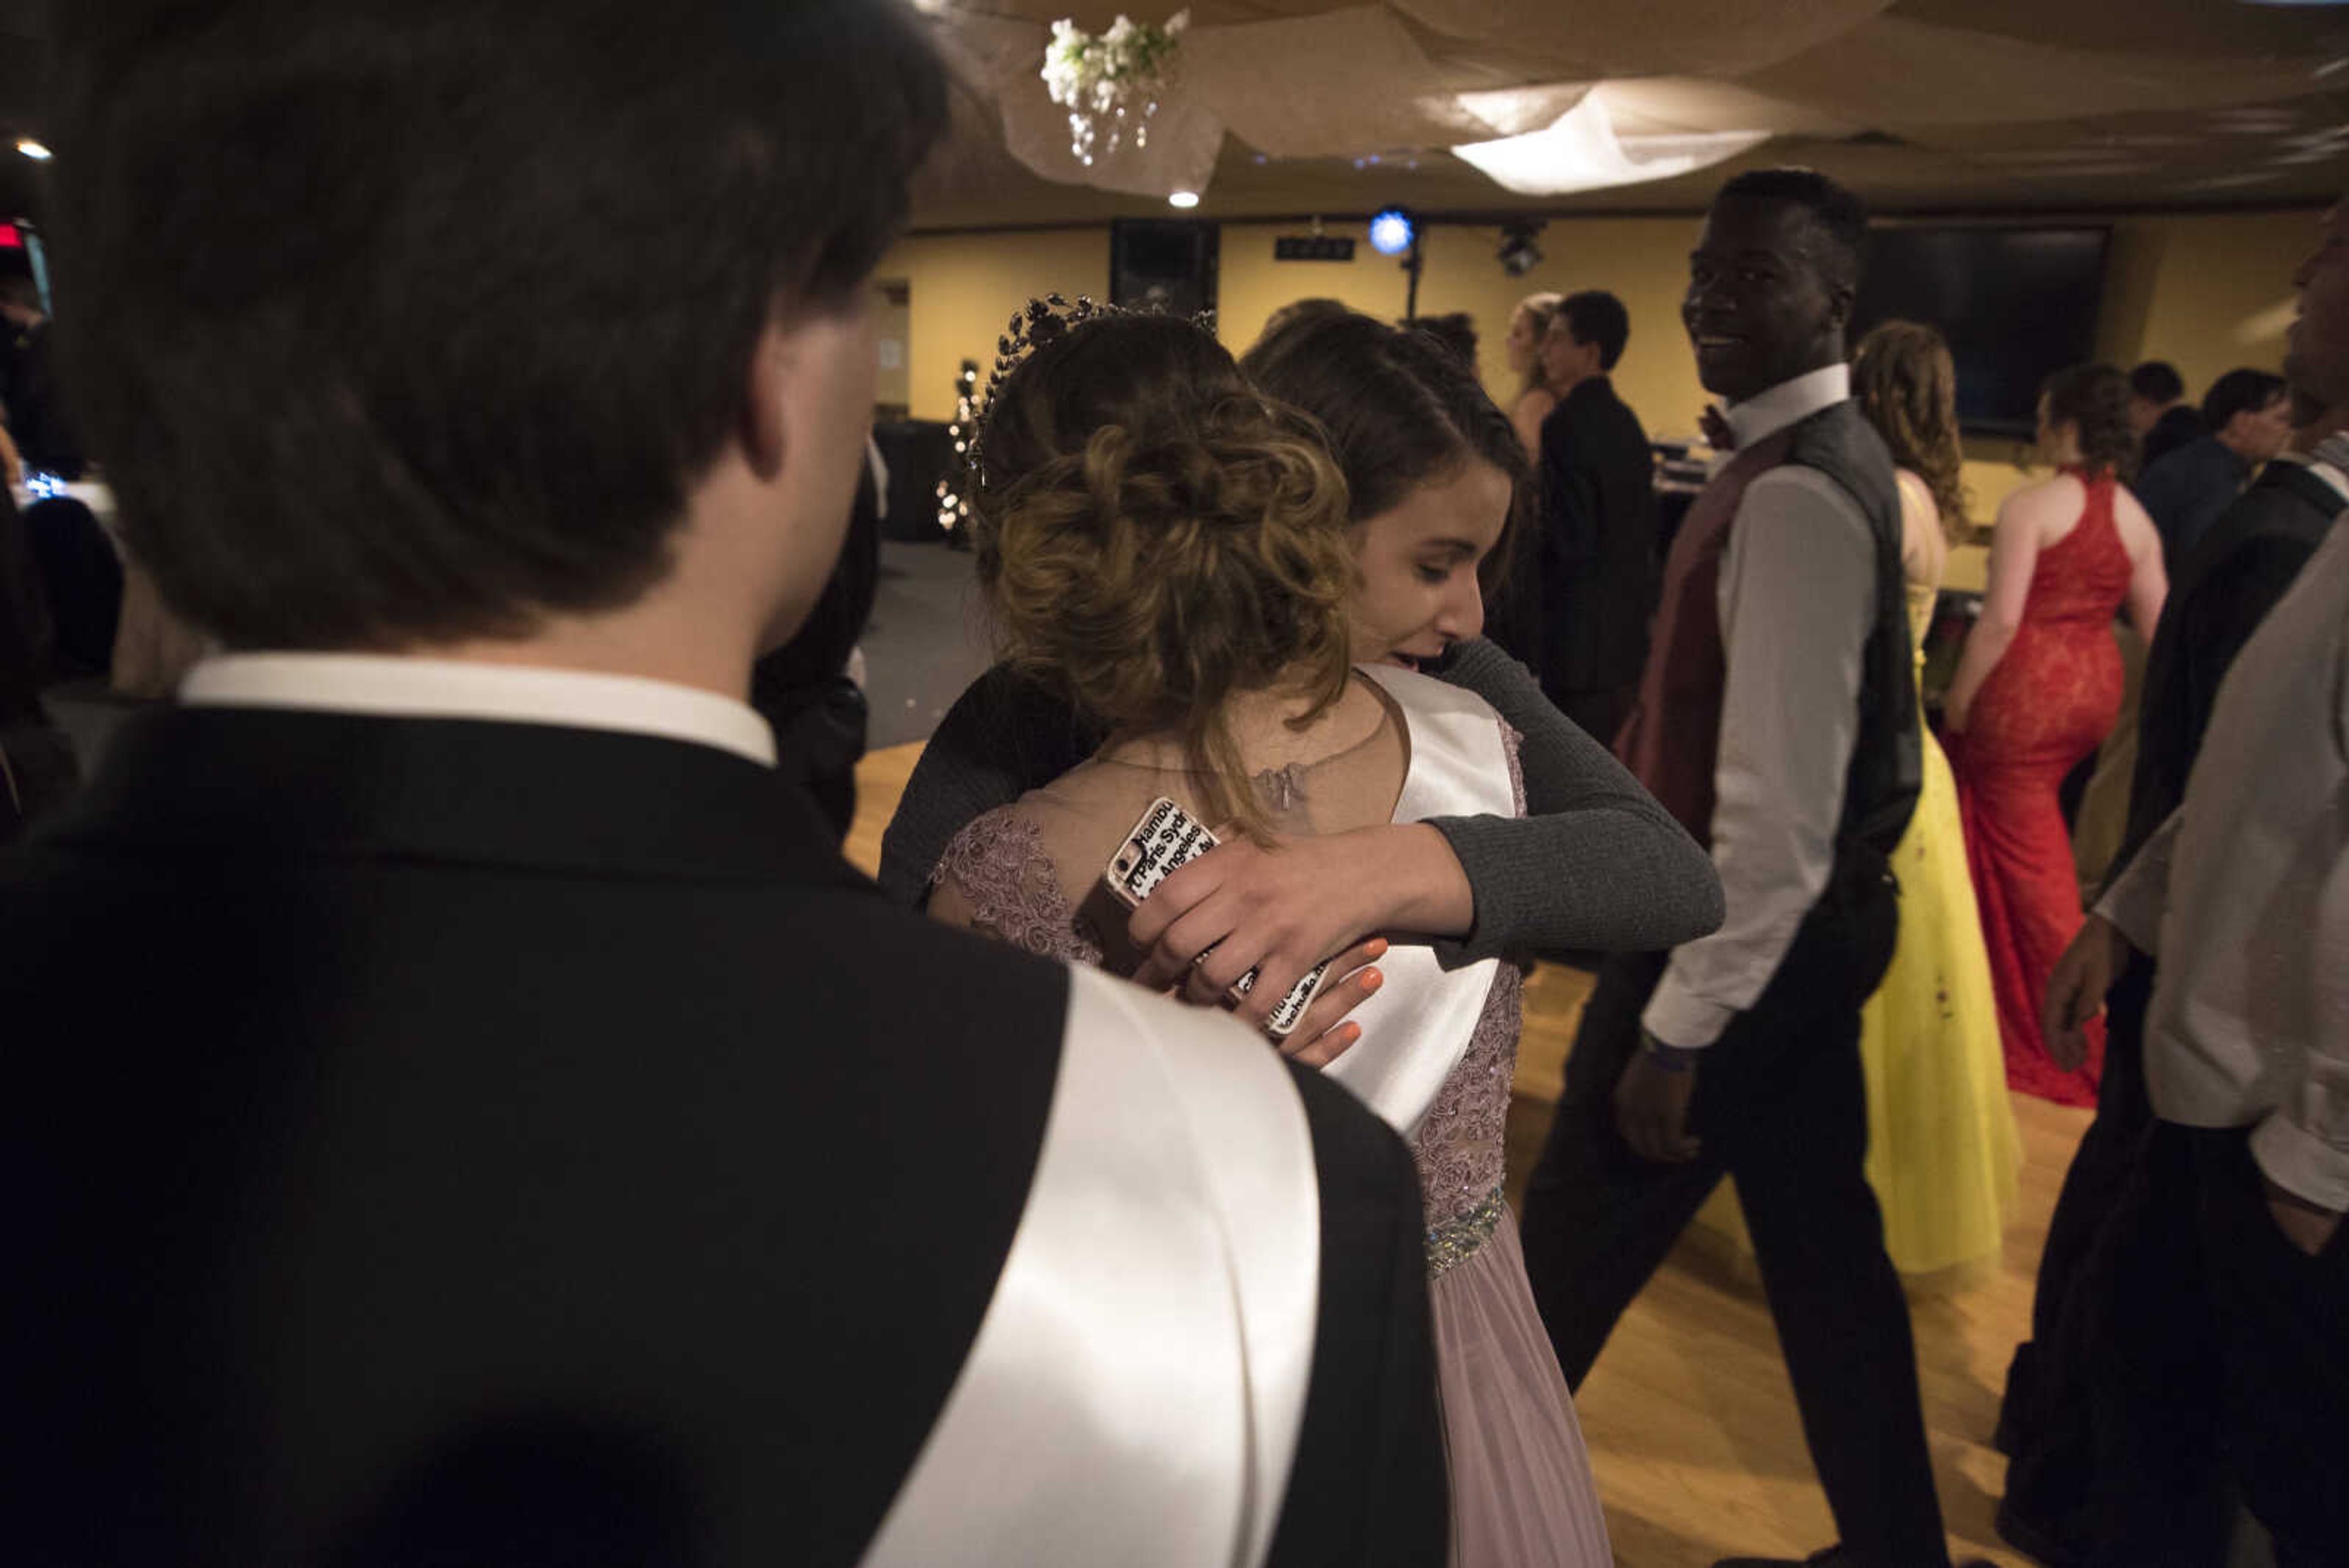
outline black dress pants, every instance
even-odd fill
[[[1587,1006],[1547,1144],[1527,1189],[1521,1233],[1533,1289],[1568,1383],[1579,1386],[1614,1325],[1724,1174],[1733,1175],[1817,1469],[1845,1546],[1869,1568],[1939,1568],[1949,1562],[1925,1438],[1908,1303],[1883,1245],[1881,1214],[1865,1178],[1866,1099],[1858,1048],[1859,1008],[1889,964],[1898,924],[1893,890],[1878,860],[1872,872],[1841,873],[1805,924],[1764,992],[1703,1055],[1690,1115],[1703,1152],[1692,1164],[1653,1164],[1632,1154],[1616,1130],[1612,1092],[1639,1044],[1639,1018],[1664,969],[1664,954],[1609,958]]]
[[[2096,1113],[2066,1172],[2037,1272],[2031,1338],[2017,1347],[2008,1373],[1997,1442],[2011,1458],[2002,1517],[2060,1563],[2082,1560],[2094,1537],[2098,1490],[2137,1488],[2148,1517],[2177,1508],[2201,1518],[2204,1500],[2188,1500],[2144,1463],[2124,1463],[2120,1473],[2097,1480],[2097,1440],[2090,1404],[2093,1361],[2110,1340],[2114,1314],[2124,1314],[2150,1353],[2164,1331],[2161,1318],[2178,1308],[2168,1250],[2116,1229],[2119,1215],[2132,1214],[2140,1229],[2147,1206],[2185,1212],[2181,1172],[2144,1168],[2154,1122],[2145,1082],[2142,1036],[2156,971],[2151,959],[2135,953],[2108,997],[2106,1050]]]
[[[2274,1225],[2245,1129],[2197,1129],[2157,1122],[2129,1188],[2098,1245],[2077,1313],[2096,1317],[2091,1383],[2095,1444],[2090,1563],[2098,1568],[2213,1568],[2225,1563],[2233,1504],[2238,1497],[2272,1536],[2280,1568],[2312,1568],[2349,1559],[2349,1226],[2314,1258],[2302,1252]]]

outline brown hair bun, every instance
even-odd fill
[[[1311,421],[1254,392],[1225,350],[1200,327],[1171,317],[1112,314],[1076,324],[1016,367],[985,410],[975,506],[981,573],[1002,655],[1115,731],[1174,732],[1202,774],[1203,808],[1259,832],[1263,825],[1222,711],[1231,695],[1299,680],[1313,700],[1303,724],[1342,693],[1350,659],[1347,487]]]

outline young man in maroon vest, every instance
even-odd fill
[[[1715,198],[1695,254],[1683,313],[1705,388],[1723,398],[1737,452],[1710,483],[1674,541],[1640,695],[1617,749],[1640,778],[1710,848],[1723,884],[1728,917],[1718,933],[1667,952],[1609,960],[1585,1014],[1558,1114],[1526,1197],[1523,1238],[1536,1292],[1567,1376],[1578,1386],[1617,1321],[1723,1174],[1735,1176],[1812,1449],[1842,1541],[1812,1561],[1861,1568],[1948,1568],[1922,1423],[1909,1320],[1862,1167],[1868,1135],[1858,1011],[1890,960],[1898,916],[1887,858],[1913,811],[1920,765],[1913,675],[1902,604],[1897,490],[1888,451],[1849,400],[1845,334],[1857,283],[1866,215],[1851,193],[1810,171],[1777,170],[1739,176]]]

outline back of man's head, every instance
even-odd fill
[[[2225,432],[2239,413],[2260,413],[2287,396],[2287,387],[2282,376],[2251,369],[2237,369],[2217,378],[2206,394],[2199,410],[2206,426],[2213,432]]]
[[[894,0],[679,0],[654,14],[619,0],[228,0],[201,7],[146,3],[65,8],[59,79],[57,271],[64,333],[91,446],[107,462],[132,544],[174,607],[233,647],[365,649],[516,634],[545,612],[589,613],[626,604],[663,576],[687,498],[740,421],[752,350],[774,319],[849,306],[904,215],[907,178],[944,119],[943,78],[916,26]]]
[[[2138,365],[2128,373],[2131,394],[2158,409],[2165,408],[2182,398],[2185,390],[2183,379],[2174,366],[2166,361],[2151,360]]]
[[[1630,328],[1628,311],[1619,299],[1606,291],[1584,291],[1567,296],[1558,306],[1558,314],[1566,319],[1576,342],[1599,348],[1600,370],[1611,372],[1618,364],[1627,344]]]

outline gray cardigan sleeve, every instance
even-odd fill
[[[1433,818],[1464,868],[1475,897],[1475,924],[1465,937],[1435,944],[1441,961],[1454,965],[1507,953],[1662,950],[1709,933],[1723,920],[1722,893],[1708,856],[1612,756],[1549,705],[1528,670],[1486,639],[1463,644],[1438,675],[1485,698],[1523,737],[1520,758],[1526,790],[1528,816]],[[885,836],[879,881],[889,897],[911,906],[925,900],[930,874],[952,837],[973,818],[1050,782],[1082,761],[1101,740],[1061,700],[998,667],[968,690],[928,743]]]
[[[1527,670],[1487,639],[1462,644],[1437,675],[1485,699],[1523,737],[1520,758],[1526,791],[1526,818],[1479,816],[1431,819],[1450,844],[1470,883],[1475,901],[1474,925],[1464,938],[1436,944],[1442,961],[1455,965],[1501,954],[1661,950],[1713,932],[1724,918],[1723,896],[1708,854],[1607,750],[1556,711]]]

